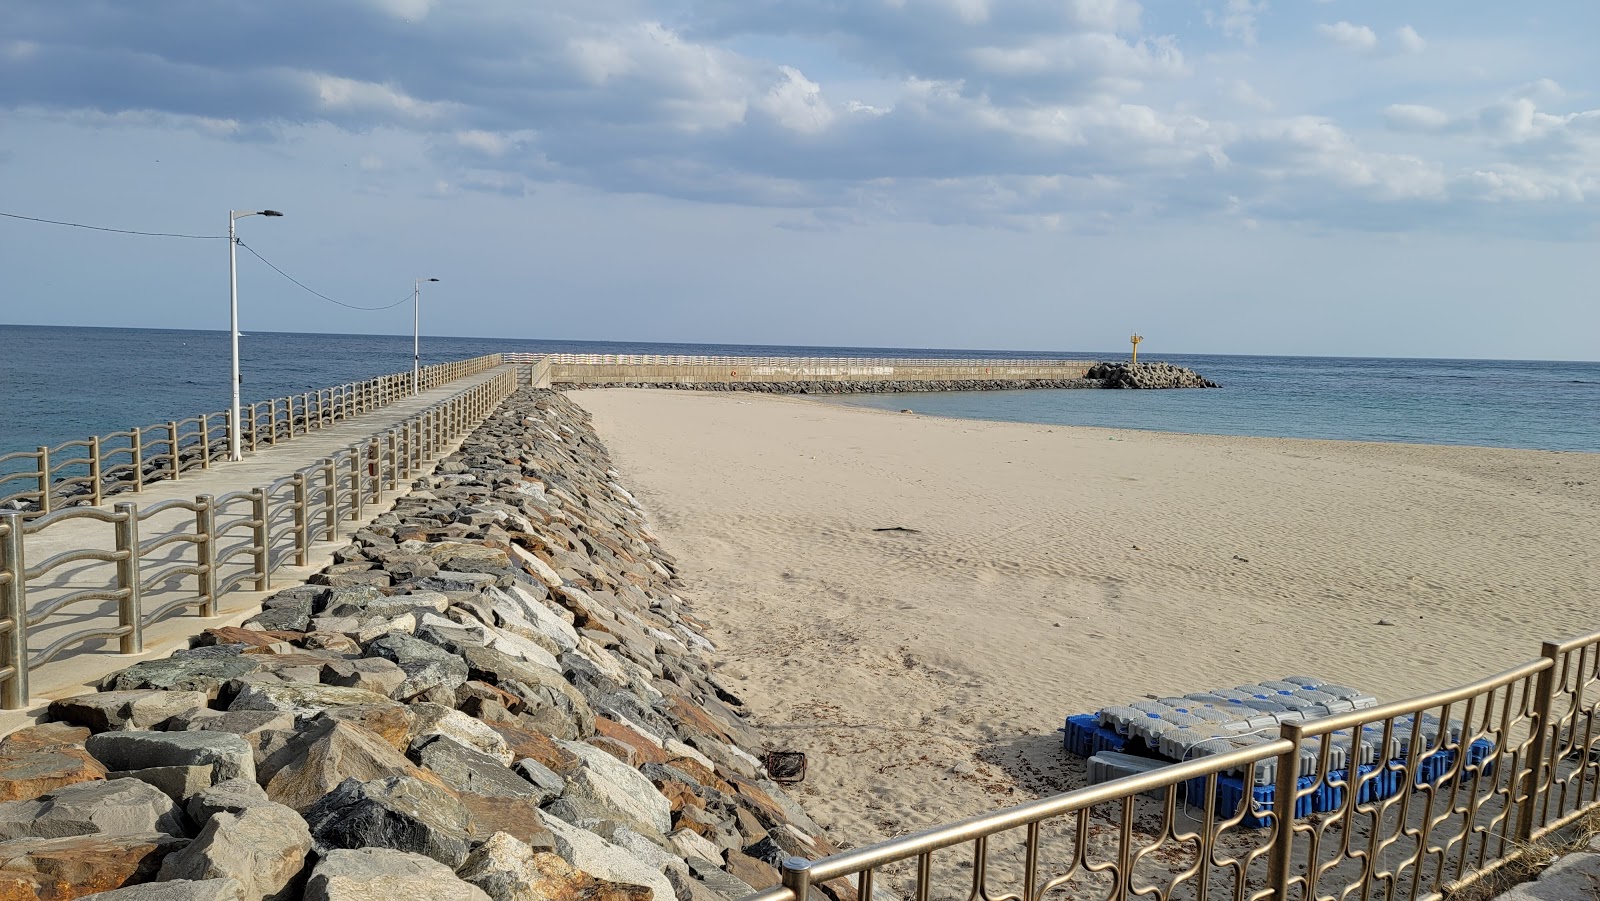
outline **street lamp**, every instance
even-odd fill
[[[230,421],[229,454],[230,461],[242,460],[241,447],[240,396],[239,336],[237,294],[235,222],[241,218],[257,215],[272,217],[281,217],[283,213],[273,210],[246,212],[230,211],[229,236],[230,260],[230,321],[232,360],[231,417]]]
[[[419,278],[414,279],[414,355],[413,378],[413,394],[420,394],[419,307],[420,283],[425,282],[440,282],[438,278]]]

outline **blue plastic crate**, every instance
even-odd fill
[[[1403,772],[1394,766],[1383,764],[1364,764],[1357,768],[1356,779],[1360,781],[1357,799],[1359,805],[1383,800],[1398,793],[1404,783]],[[1315,811],[1322,813],[1339,811],[1344,803],[1349,786],[1350,774],[1346,768],[1329,772],[1312,795]]]
[[[1457,752],[1455,748],[1439,748],[1421,760],[1416,768],[1415,779],[1417,786],[1444,784],[1456,760]],[[1485,738],[1474,740],[1467,748],[1465,766],[1478,766],[1486,776],[1492,774],[1492,764],[1485,766],[1485,762],[1494,754],[1495,747],[1493,742]]]
[[[1081,714],[1067,717],[1063,731],[1063,746],[1067,752],[1086,759],[1102,751],[1124,752],[1128,742],[1127,738],[1110,729],[1099,724],[1097,716],[1093,714]]]
[[[1245,784],[1242,778],[1220,774],[1217,778],[1215,812],[1219,818],[1230,818],[1236,814],[1245,792]],[[1253,786],[1250,792],[1250,808],[1241,819],[1241,825],[1247,828],[1264,828],[1270,823],[1265,814],[1273,810],[1275,801],[1275,785]],[[1302,776],[1297,781],[1297,796],[1294,815],[1298,818],[1315,813],[1315,793],[1303,795],[1298,794],[1315,785],[1316,776]],[[1198,777],[1185,783],[1185,794],[1189,806],[1201,807],[1204,803],[1205,777]]]

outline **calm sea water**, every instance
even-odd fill
[[[1040,391],[846,396],[834,402],[968,418],[1209,433],[1481,445],[1600,452],[1600,363],[1353,359],[1168,355],[1159,359],[1191,367],[1226,386],[1218,391]],[[228,405],[229,340],[226,332],[0,326],[0,454],[221,410]],[[240,341],[245,403],[410,369],[411,337],[252,333]],[[1051,353],[908,349],[667,344],[468,338],[424,338],[423,364],[500,351],[760,355],[847,355],[901,357],[1002,356],[1028,358],[1060,357]],[[1120,353],[1084,353],[1074,357],[1116,359]]]

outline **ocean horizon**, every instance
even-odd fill
[[[1600,451],[1600,362],[1269,356],[1160,353],[1146,350],[1140,356],[1188,367],[1222,384],[1221,389],[1162,391],[1040,390],[827,396],[825,402],[959,418],[1211,434],[1464,445],[1586,452]],[[227,331],[0,325],[0,389],[0,455],[221,410],[228,405],[229,348]],[[241,339],[241,371],[245,404],[410,369],[411,337],[252,332]],[[968,357],[1125,360],[1128,351],[1049,351],[712,344],[425,336],[421,352],[424,365],[497,352],[791,356]]]

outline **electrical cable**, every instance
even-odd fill
[[[364,311],[382,311],[398,306],[413,297],[413,293],[409,292],[398,301],[384,306],[368,307],[349,304],[332,298],[311,288],[294,278],[261,255],[240,239],[237,244],[245,249],[266,265],[292,283],[311,294],[333,304],[350,309]]]
[[[111,228],[71,222],[40,218],[5,212],[0,212],[0,217],[106,232],[144,236],[210,240],[215,239],[226,239],[226,235],[202,235],[150,232]]]

